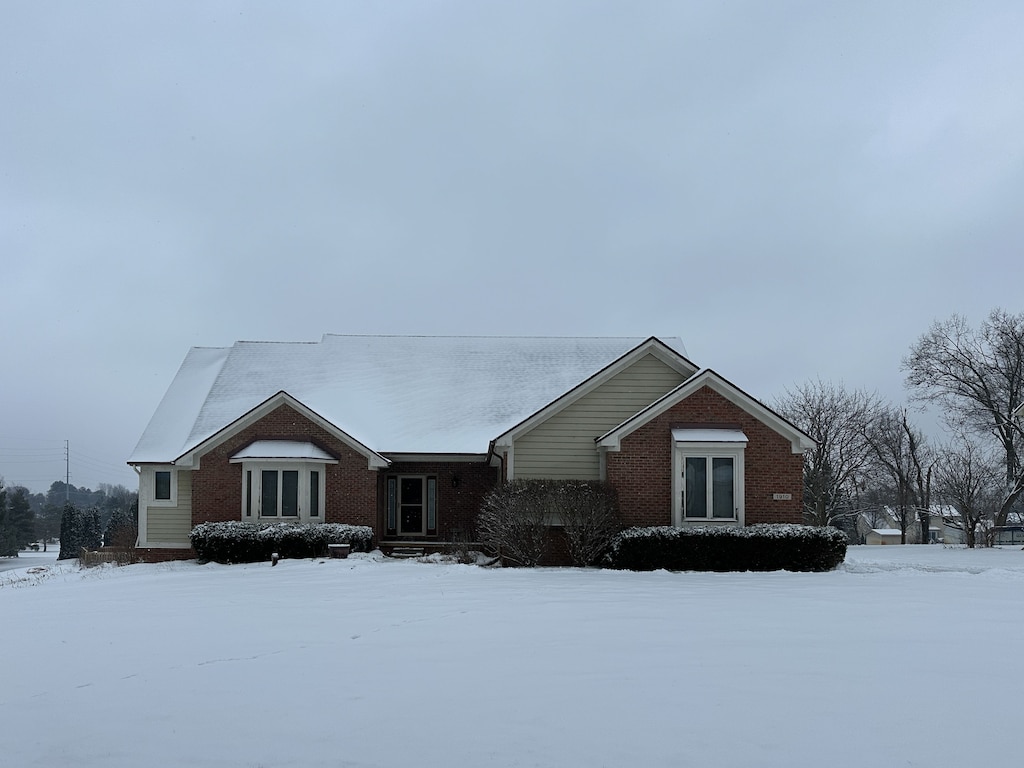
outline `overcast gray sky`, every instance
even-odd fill
[[[125,461],[190,346],[222,346],[239,339],[318,340],[323,333],[599,335],[679,335],[694,359],[766,401],[797,383],[820,377],[903,400],[900,358],[932,321],[959,312],[975,324],[997,305],[1019,313],[1024,295],[1024,5],[1017,0],[838,2],[528,2],[138,2],[0,1],[0,246],[2,250],[0,476],[40,491],[64,474],[63,440],[70,440],[73,484],[135,483]]]

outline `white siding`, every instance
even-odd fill
[[[514,473],[517,478],[600,479],[599,457],[593,440],[621,423],[681,383],[684,377],[652,355],[646,356],[516,440],[514,446]]]
[[[154,506],[151,502],[146,505],[146,530],[142,540],[147,546],[160,545],[188,545],[192,518],[192,473],[188,470],[174,470],[177,474],[177,489],[176,504],[172,506]]]

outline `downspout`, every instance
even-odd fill
[[[141,486],[141,479],[140,481],[137,493],[137,517],[136,521],[137,535],[135,546],[140,547],[144,524],[148,526],[148,516],[143,513]],[[128,464],[140,479],[141,477],[141,471],[139,466],[135,464]]]
[[[488,464],[492,458],[497,458],[500,464],[499,481],[501,483],[505,482],[505,463],[504,456],[496,451],[494,441],[492,440],[489,445],[488,454]]]

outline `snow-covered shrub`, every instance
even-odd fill
[[[102,545],[102,531],[99,518],[99,511],[95,508],[88,511],[80,510],[68,501],[62,510],[60,536],[60,551],[57,559],[69,559],[79,557],[81,549],[96,550]]]
[[[758,524],[747,527],[704,526],[689,528],[677,528],[668,526],[626,529],[616,537],[606,558],[608,567],[630,570],[755,571],[787,570],[792,571],[826,571],[836,568],[846,557],[847,536],[837,528],[784,524]]]
[[[124,509],[119,508],[114,510],[108,522],[104,535],[104,546],[121,548],[125,549],[134,548],[138,535],[137,525],[131,513]]]
[[[328,544],[349,543],[354,551],[369,551],[373,544],[373,529],[367,526],[356,526],[332,523],[318,524],[266,523],[230,521],[199,524],[192,529],[189,540],[200,562],[212,561],[226,563],[258,562],[268,560],[274,551],[284,558],[324,557],[328,554]]]
[[[81,546],[88,550],[98,550],[102,545],[103,529],[101,523],[99,510],[95,507],[87,512],[83,513],[85,521],[83,528],[83,539]]]

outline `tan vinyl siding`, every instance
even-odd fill
[[[631,366],[554,415],[514,442],[514,476],[520,478],[600,479],[599,459],[594,439],[621,423],[681,383],[685,377],[652,355],[646,355]]]
[[[177,474],[177,493],[176,506],[172,507],[148,506],[147,511],[147,530],[146,541],[151,543],[170,544],[187,544],[192,526],[192,472],[187,470],[175,470]]]

